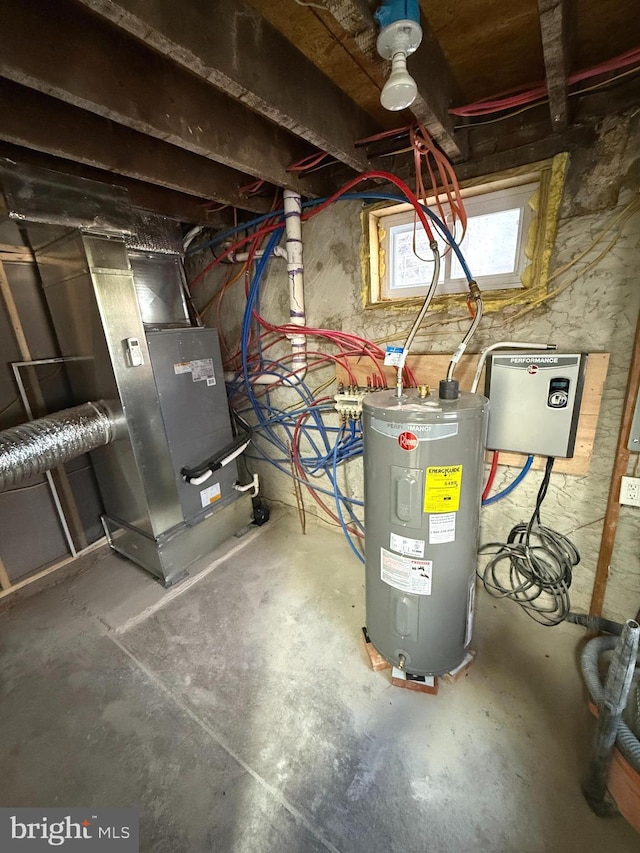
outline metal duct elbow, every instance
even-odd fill
[[[110,443],[118,437],[119,422],[103,401],[82,404],[0,432],[0,492],[14,487],[20,483],[94,449]]]

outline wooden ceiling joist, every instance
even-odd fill
[[[418,87],[418,95],[410,109],[416,119],[423,124],[445,153],[454,160],[462,159],[463,152],[460,141],[454,138],[454,124],[448,110],[452,103],[460,101],[461,95],[441,48],[427,21],[423,17],[421,24],[423,31],[423,42],[417,53],[409,61],[409,70]],[[366,0],[323,0],[326,8],[360,52],[377,70],[383,81],[387,77],[389,65],[379,57],[376,46],[377,26]]]
[[[362,153],[355,148],[354,141],[377,130],[371,118],[253,8],[235,0],[220,0],[214,4],[207,0],[184,0],[179,5],[173,0],[79,0],[83,5],[167,56],[184,68],[266,117],[356,170],[363,171],[368,165]]]
[[[422,44],[412,59],[409,60],[409,70],[418,87],[418,95],[411,108],[414,115],[426,128],[445,153],[454,161],[462,159],[467,155],[463,140],[454,135],[454,121],[448,110],[453,104],[461,102],[462,98],[459,89],[437,39],[423,18],[422,20],[423,34]]]
[[[567,88],[568,54],[568,28],[567,24],[568,0],[538,0],[540,25],[551,120],[553,129],[558,132],[566,129],[569,122]]]
[[[36,0],[0,0],[0,19],[2,23],[2,49],[0,53],[0,75],[130,128],[273,184],[295,189],[306,195],[323,195],[332,188],[330,181],[320,174],[301,179],[285,171],[288,165],[311,152],[308,145],[153,51],[66,0],[43,4]]]
[[[58,100],[0,78],[0,139],[90,166],[205,199],[210,199],[258,213],[268,212],[272,199],[245,196],[238,191],[247,180],[246,175],[212,161],[140,133]]]

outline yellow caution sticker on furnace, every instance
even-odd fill
[[[459,507],[463,465],[454,466],[437,466],[427,467],[425,472],[424,513],[434,513],[457,512]]]

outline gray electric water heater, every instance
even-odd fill
[[[483,462],[487,427],[488,399],[480,395],[461,392],[457,399],[444,400],[431,396],[421,397],[415,389],[407,389],[401,398],[388,389],[367,395],[363,403],[366,554],[366,627],[373,646],[384,658],[416,675],[438,675],[452,670],[462,662],[472,635]]]

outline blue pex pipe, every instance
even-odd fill
[[[494,503],[509,495],[522,481],[530,469],[534,459],[534,455],[529,455],[522,469],[513,481],[502,491],[486,499],[482,502],[482,506],[486,506]]]
[[[224,241],[243,231],[254,227],[273,217],[284,217],[284,210],[280,209],[260,216],[239,225],[220,234],[208,241],[188,249],[187,254],[191,254]],[[441,235],[451,246],[456,255],[469,282],[473,281],[473,277],[466,262],[458,244],[445,223],[425,205],[421,205],[424,212],[434,223]],[[409,203],[405,197],[388,193],[373,192],[347,193],[335,201],[362,200],[386,200],[398,203]],[[311,208],[324,202],[326,198],[304,202],[302,205],[303,209]]]

